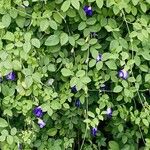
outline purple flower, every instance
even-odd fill
[[[112,109],[111,108],[107,108],[106,113],[108,117],[111,117],[112,115]]]
[[[123,79],[127,79],[128,77],[128,72],[125,70],[123,69],[118,72],[118,76]]]
[[[72,93],[76,93],[77,91],[76,85],[72,87],[71,86],[71,91]]]
[[[87,16],[92,16],[93,12],[92,7],[90,6],[85,6],[84,8],[84,12],[85,12]]]
[[[35,107],[33,111],[34,115],[39,118],[41,118],[43,116],[43,112],[40,106],[36,107]]]
[[[97,133],[97,128],[92,128],[91,130],[91,134],[95,137]]]
[[[91,32],[90,36],[92,37],[90,38],[94,38],[98,37],[98,34],[95,32]]]
[[[75,102],[75,106],[78,107],[80,107],[80,103],[81,104],[79,99],[78,98]]]
[[[38,119],[38,123],[41,129],[42,128],[47,124],[42,120],[42,119]]]
[[[6,79],[9,80],[10,80],[14,81],[16,77],[15,71],[14,73],[13,71],[11,72],[10,73],[6,75]]]
[[[96,59],[96,62],[98,62],[102,60],[102,54],[99,54]]]

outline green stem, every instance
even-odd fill
[[[122,8],[122,12],[124,20],[125,21],[128,32],[129,36],[131,33],[131,32],[129,28],[127,20],[123,9]],[[145,107],[142,101],[141,97],[137,88],[136,87],[136,91],[139,98],[140,102],[142,105],[145,110]],[[132,44],[133,40],[131,38],[130,40],[132,53],[132,57],[131,55],[133,61],[134,58],[133,49],[133,42]],[[145,144],[145,141],[142,133],[141,130],[140,125],[139,128],[142,138],[142,139]],[[132,67],[131,65],[131,69],[132,77],[134,77],[135,79],[133,72]]]
[[[86,119],[88,119],[88,100],[89,102],[88,95],[88,89],[87,87],[86,96]],[[88,123],[86,123],[86,127],[84,137],[81,145],[80,150],[82,150],[85,142],[85,140],[87,133],[88,127]],[[89,53],[90,49],[88,49],[87,53],[87,57],[86,61],[87,65],[86,70],[86,77],[88,73],[89,59],[89,55],[90,51]],[[89,39],[89,35],[86,40],[87,43]]]

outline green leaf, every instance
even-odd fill
[[[90,44],[86,43],[81,47],[81,51],[86,51],[89,47],[89,45]]]
[[[102,56],[102,60],[105,61],[109,59],[111,55],[111,53],[104,53]]]
[[[121,123],[118,127],[119,132],[122,132],[123,130],[123,125]]]
[[[73,72],[68,69],[64,68],[61,70],[61,72],[64,77],[71,76],[73,75]]]
[[[92,121],[90,119],[86,119],[82,122],[89,123]]]
[[[12,18],[15,19],[17,17],[18,13],[18,11],[14,9],[10,9],[9,13]]]
[[[75,41],[74,37],[69,37],[69,43],[73,46],[75,46]]]
[[[45,31],[49,26],[50,24],[48,20],[49,19],[44,19],[40,21],[40,29],[41,31]]]
[[[76,85],[79,79],[77,77],[73,77],[70,81],[70,86],[72,87]]]
[[[120,11],[120,10],[117,5],[114,5],[113,7],[113,11],[116,16]]]
[[[114,70],[118,69],[117,68],[116,63],[114,60],[110,60],[106,62],[105,62],[109,69]]]
[[[50,108],[48,108],[47,112],[49,116],[52,116],[53,112],[54,111]]]
[[[61,108],[61,105],[57,100],[53,100],[50,105],[52,109],[56,110]]]
[[[147,3],[150,4],[150,0],[146,0]]]
[[[25,83],[26,87],[23,87],[27,89],[32,85],[33,81],[32,76],[27,76],[25,79]]]
[[[10,132],[12,136],[16,135],[17,131],[17,130],[14,126],[11,130],[11,132]]]
[[[64,103],[63,106],[64,108],[69,109],[70,107],[68,103]]]
[[[45,44],[47,46],[54,46],[58,44],[59,44],[59,37],[56,35],[52,35],[50,36],[46,39]]]
[[[36,48],[40,48],[40,40],[36,38],[33,38],[31,41],[32,45],[36,47]]]
[[[96,64],[96,60],[95,59],[91,59],[89,62],[89,67],[92,67]]]
[[[41,74],[37,72],[32,75],[33,80],[37,82],[41,82]]]
[[[74,8],[78,10],[79,10],[80,6],[80,4],[79,0],[71,0],[71,3]]]
[[[145,78],[145,82],[150,82],[150,74],[146,74]]]
[[[5,141],[6,137],[6,136],[1,135],[0,138],[1,143],[2,142]]]
[[[0,23],[0,29],[6,28],[5,27],[1,21]]]
[[[96,44],[97,43],[97,39],[93,38],[91,40],[90,38],[89,44],[92,45]]]
[[[14,41],[15,38],[13,33],[8,31],[7,31],[5,35],[4,34],[3,39],[11,41]]]
[[[65,12],[69,9],[70,5],[70,0],[67,0],[62,4],[61,9],[64,13]]]
[[[88,116],[89,116],[93,118],[95,118],[95,114],[93,112],[89,111],[87,112]]]
[[[68,42],[69,38],[67,34],[65,33],[61,33],[60,37],[60,41],[61,45],[64,45]]]
[[[49,64],[48,66],[48,70],[51,72],[55,72],[56,70],[56,68],[54,64]]]
[[[13,110],[7,109],[4,110],[4,115],[8,115],[8,116],[12,117],[13,114],[12,111]]]
[[[98,116],[100,113],[100,109],[98,108],[96,108],[96,112]]]
[[[120,44],[123,48],[128,49],[128,44],[126,40],[122,38],[120,38],[119,41]]]
[[[31,46],[30,41],[29,43],[28,41],[24,43],[23,46],[23,50],[27,53],[31,50]]]
[[[127,89],[124,89],[124,93],[126,97],[130,97],[131,95],[131,91]]]
[[[93,58],[96,59],[98,55],[99,55],[97,50],[92,48],[90,48],[90,51]]]
[[[7,121],[2,118],[0,118],[0,127],[3,128],[7,127],[8,125]]]
[[[8,130],[4,129],[1,131],[1,134],[4,136],[8,136],[9,134]]]
[[[147,11],[147,5],[145,3],[141,3],[140,5],[141,9],[144,13]]]
[[[24,17],[20,17],[20,16],[15,19],[17,25],[21,28],[23,28],[25,24],[26,19]]]
[[[95,18],[91,17],[93,18],[88,18],[86,21],[87,24],[90,25],[94,25],[96,22],[97,21],[96,18]]]
[[[119,46],[119,44],[118,40],[112,40],[110,44],[110,50],[112,51],[116,50]]]
[[[55,136],[57,133],[57,129],[56,128],[52,128],[48,130],[47,133],[49,136]]]
[[[119,85],[114,88],[113,92],[118,93],[122,91],[123,89],[123,87]]]
[[[110,150],[120,150],[118,143],[114,141],[109,141],[109,144]]]
[[[54,12],[53,15],[54,20],[58,23],[61,24],[63,19],[61,15],[60,17],[60,14]]]
[[[141,53],[141,54],[144,58],[146,60],[150,60],[150,57],[149,50],[143,50]]]
[[[11,22],[11,18],[9,14],[5,14],[4,16],[3,14],[2,21],[3,25],[7,28],[10,24]]]
[[[26,42],[27,40],[29,42],[31,40],[31,36],[32,36],[31,32],[27,32],[24,34],[24,38]]]
[[[101,115],[98,115],[99,120],[103,120],[102,121],[104,120],[104,117]]]
[[[13,63],[13,69],[16,70],[21,70],[22,66],[20,61],[16,60],[14,60]]]
[[[81,22],[78,27],[78,31],[79,29],[80,31],[86,28],[86,23],[85,22]]]
[[[122,52],[121,54],[122,56],[122,60],[125,60],[129,58],[129,54],[126,52]]]
[[[87,76],[85,76],[81,78],[81,82],[85,84],[92,82],[91,81],[91,79]]]
[[[97,61],[96,68],[98,70],[102,69],[103,65],[103,62],[99,61],[98,63]]]
[[[10,145],[12,145],[13,141],[13,136],[9,135],[7,137],[7,143]]]
[[[103,0],[96,0],[96,2],[97,6],[101,9],[103,5]]]
[[[145,126],[149,127],[149,123],[148,120],[144,119],[142,119],[142,123],[143,122]]]
[[[83,77],[85,75],[85,71],[83,70],[79,70],[78,72],[77,70],[76,76],[79,77]]]
[[[136,6],[139,2],[141,0],[132,0],[133,5]]]
[[[57,30],[57,24],[54,20],[50,20],[49,24],[52,29]]]

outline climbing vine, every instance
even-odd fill
[[[150,136],[149,132],[150,118],[150,61],[150,0],[0,0],[0,113],[0,149],[5,150],[32,150],[36,149],[41,150],[101,150],[105,149],[118,150],[134,150],[139,149],[150,150]]]

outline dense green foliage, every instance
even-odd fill
[[[3,80],[0,84],[0,149],[5,150],[17,150],[20,144],[24,150],[30,150],[34,149],[43,150],[82,150],[103,150],[107,149],[116,150],[135,150],[139,149],[150,150],[150,134],[149,130],[150,122],[150,95],[149,91],[150,87],[150,0],[0,0],[0,73]],[[45,114],[42,118],[47,125],[43,128],[39,128],[38,119],[33,113],[33,109],[37,106],[41,106]],[[126,70],[129,75],[127,79],[118,78],[118,71],[122,69]],[[4,77],[11,71],[15,72],[17,76],[15,81],[8,80]],[[85,15],[84,6],[91,6],[93,12],[92,16]],[[95,138],[91,135],[91,130],[95,126],[98,130]],[[108,117],[106,113],[107,108],[112,108],[112,117]],[[74,85],[78,89],[75,94],[70,91]],[[81,102],[80,107],[76,107],[75,103],[78,98]],[[99,54],[102,54],[102,60],[97,62],[96,59]],[[101,87],[104,83],[107,87],[106,91],[102,91]]]

